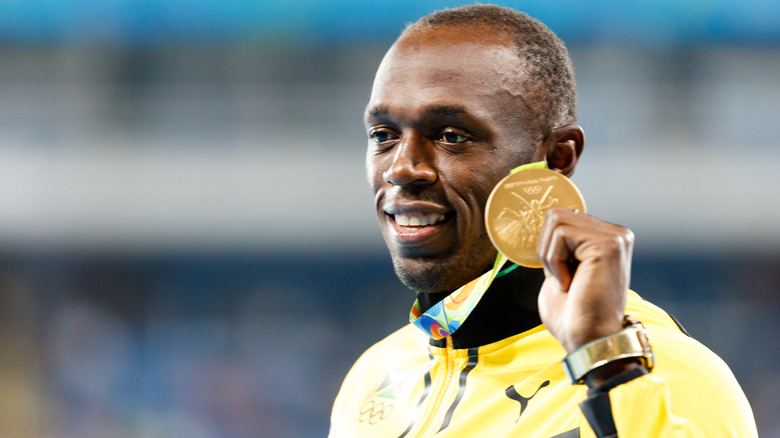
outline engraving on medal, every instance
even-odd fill
[[[548,185],[541,199],[528,199],[515,191],[509,193],[519,201],[516,208],[504,207],[494,220],[497,237],[512,247],[513,252],[528,253],[535,253],[538,237],[540,233],[546,209],[559,204],[558,198],[549,196],[553,185]],[[526,187],[523,192],[534,194],[541,192],[542,186]]]
[[[585,212],[585,204],[577,188],[568,178],[552,170],[533,168],[519,171],[508,176],[495,187],[488,200],[485,219],[488,234],[495,247],[512,261],[522,266],[538,268],[542,266],[536,256],[536,247],[543,224],[546,209],[559,205]]]

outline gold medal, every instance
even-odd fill
[[[498,183],[488,198],[485,214],[485,221],[488,234],[494,246],[510,260],[519,265],[532,268],[539,268],[543,266],[536,256],[537,243],[543,223],[546,210],[554,206],[562,206],[582,212],[586,211],[584,200],[578,189],[568,178],[557,172],[544,168],[527,168],[511,174]]]

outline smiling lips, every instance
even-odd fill
[[[451,223],[454,215],[446,206],[439,202],[431,201],[400,199],[391,195],[385,198],[383,208],[385,225],[390,234],[388,235],[399,249],[404,248],[405,256],[416,257],[428,257],[445,251],[455,238],[452,234],[455,230],[446,225]]]
[[[444,214],[435,214],[437,213],[429,214],[420,213],[410,214],[402,214],[398,213],[393,215],[396,224],[402,227],[422,227],[436,224],[444,220]]]
[[[408,211],[403,213],[388,213],[388,217],[396,244],[415,252],[406,254],[410,256],[428,256],[441,252],[451,239],[440,233],[444,230],[441,228],[446,222],[447,217],[444,213],[415,211]]]

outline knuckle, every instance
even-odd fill
[[[617,258],[621,258],[625,251],[625,246],[621,235],[612,235],[601,239],[593,254],[594,259],[601,260],[607,260]]]
[[[624,228],[625,233],[624,231],[623,239],[627,248],[632,248],[635,240],[635,236],[633,232],[630,229]]]
[[[557,206],[554,206],[547,209],[546,214],[547,219],[552,222],[556,222],[560,221],[561,217],[562,208]]]
[[[617,231],[613,240],[613,244],[619,248],[622,253],[629,252],[632,250],[635,238],[634,234],[630,229],[620,226]]]

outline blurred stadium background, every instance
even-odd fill
[[[377,64],[404,24],[432,10],[460,4],[446,1],[270,1],[0,0],[0,437],[158,437],[217,438],[326,436],[331,402],[347,369],[364,348],[404,323],[413,297],[395,279],[375,221],[362,167],[365,141],[361,118]],[[575,178],[595,215],[631,227],[637,236],[632,288],[665,308],[731,365],[753,405],[761,437],[780,437],[780,341],[780,192],[778,123],[780,119],[780,2],[765,0],[663,0],[642,2],[553,0],[542,2],[504,1],[550,25],[569,45],[578,75],[581,121],[587,136],[585,154]]]

